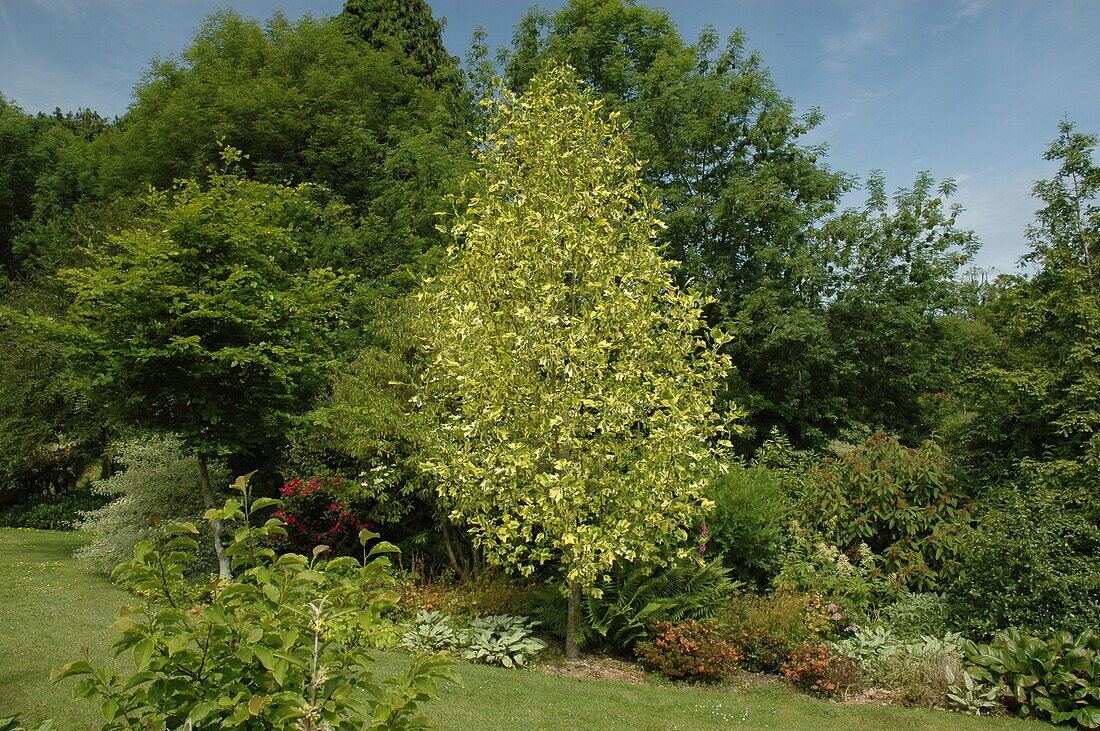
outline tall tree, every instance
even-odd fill
[[[617,559],[652,561],[665,545],[683,540],[706,506],[701,490],[714,463],[715,387],[729,364],[703,336],[702,300],[675,288],[672,265],[653,241],[662,224],[655,215],[660,204],[640,175],[642,168],[626,144],[626,127],[580,87],[571,70],[551,69],[533,78],[523,97],[506,92],[494,106],[495,120],[479,147],[477,171],[466,181],[451,249],[443,271],[425,296],[428,342],[435,356],[428,373],[427,400],[443,404],[439,436],[426,466],[457,519],[470,523],[475,538],[495,561],[530,573],[536,564],[559,561],[568,595],[567,656],[576,658],[576,611],[583,589],[598,594],[600,580]]]
[[[351,31],[375,49],[383,49],[392,46],[417,65],[417,73],[432,80],[435,84],[455,84],[461,82],[457,72],[457,60],[448,53],[442,41],[443,22],[435,19],[428,3],[423,0],[347,0],[341,13]]]
[[[332,250],[327,264],[370,276],[388,273],[439,241],[434,212],[440,209],[447,185],[464,173],[469,148],[456,89],[438,88],[418,75],[420,66],[393,43],[376,49],[349,32],[341,20],[303,18],[294,22],[279,14],[264,23],[225,9],[208,17],[179,58],[156,62],[136,90],[134,104],[112,133],[104,135],[94,144],[99,195],[108,198],[139,193],[146,186],[169,187],[174,179],[201,176],[208,165],[215,164],[220,140],[249,154],[241,164],[251,178],[268,184],[318,182],[343,199],[361,219],[355,240]]]
[[[828,276],[815,226],[834,208],[846,181],[822,164],[823,152],[800,141],[821,119],[816,110],[799,118],[791,101],[780,94],[758,55],[746,52],[744,36],[735,33],[722,49],[714,32],[706,29],[694,46],[684,42],[667,12],[626,0],[573,0],[557,11],[533,10],[517,26],[506,75],[512,88],[522,90],[543,65],[566,62],[631,121],[630,144],[646,165],[642,174],[658,191],[667,228],[660,235],[669,257],[682,262],[680,281],[691,279],[716,299],[705,311],[709,323],[726,327],[736,338],[727,348],[737,366],[728,385],[728,397],[748,407],[760,429],[777,423],[799,443],[809,441],[807,425],[827,421],[841,406],[831,391],[821,396],[809,385],[830,383],[833,352],[819,307]],[[753,390],[768,383],[771,394]]]
[[[830,211],[844,188],[844,180],[822,164],[822,149],[800,144],[800,139],[822,120],[819,113],[796,116],[793,102],[780,94],[758,54],[746,52],[744,35],[733,34],[722,50],[712,29],[705,30],[695,45],[686,45],[666,11],[636,4],[633,0],[573,0],[556,12],[533,10],[517,26],[506,76],[512,89],[523,90],[534,73],[546,64],[569,63],[576,67],[580,76],[632,121],[632,146],[647,163],[643,174],[659,191],[668,227],[662,235],[672,258],[683,262],[682,277],[695,279],[719,298],[711,318],[724,319],[739,308],[739,299],[765,279],[790,286],[811,284],[805,271],[812,248],[812,224]]]
[[[1070,459],[1100,464],[1100,270],[1095,259],[1100,233],[1100,169],[1094,161],[1097,136],[1075,131],[1073,125],[1065,123],[1044,157],[1061,164],[1054,178],[1036,183],[1033,194],[1044,203],[1028,233],[1032,248],[1022,261],[1035,269],[1033,276],[1008,278],[996,288],[984,314],[1007,345],[1000,359],[975,370],[969,388],[970,403],[977,411],[971,435],[975,452],[1000,456],[1002,469],[1022,460]]]
[[[919,173],[912,186],[888,196],[882,174],[874,170],[865,185],[869,195],[864,208],[847,210],[827,223],[825,230],[833,252],[833,283],[824,309],[830,338],[834,345],[837,395],[847,401],[842,416],[850,424],[891,431],[915,443],[928,434],[924,402],[926,395],[946,392],[956,380],[950,368],[952,318],[967,314],[969,286],[961,279],[962,268],[969,264],[979,245],[974,232],[956,227],[961,205],[947,203],[956,186],[950,179],[937,183],[928,172]]]
[[[29,218],[33,209],[33,197],[34,183],[38,173],[32,154],[35,138],[35,129],[32,117],[0,95],[0,271],[10,273],[16,263],[13,248],[13,240],[19,228],[20,222]]]
[[[798,116],[792,101],[781,94],[758,54],[749,52],[740,30],[722,45],[712,29],[705,29],[694,46],[684,43],[668,13],[630,0],[572,0],[556,11],[533,10],[517,25],[506,74],[511,87],[519,90],[545,64],[567,62],[631,122],[631,145],[646,164],[643,175],[658,190],[668,228],[660,235],[671,258],[682,262],[681,279],[692,279],[716,300],[705,312],[709,323],[722,326],[735,337],[726,349],[738,367],[730,374],[726,397],[748,409],[756,443],[777,427],[801,447],[819,444],[855,424],[896,428],[916,413],[936,357],[935,329],[913,313],[940,311],[941,301],[924,301],[887,311],[885,299],[870,309],[859,304],[868,291],[865,262],[906,258],[905,247],[929,237],[937,243],[911,249],[917,276],[936,277],[934,286],[909,287],[908,295],[938,297],[937,287],[948,287],[955,270],[945,265],[972,246],[972,235],[953,229],[953,216],[926,175],[897,197],[907,211],[893,218],[878,203],[888,203],[879,179],[869,181],[870,208],[837,216],[836,202],[855,182],[825,165],[824,147],[806,144],[806,135],[823,120],[817,109]],[[882,390],[870,389],[866,380],[897,372],[899,358],[916,371]],[[912,352],[902,343],[907,327],[926,339]],[[888,300],[900,304],[904,294],[899,288]],[[892,321],[884,330],[879,316]]]
[[[34,273],[40,263],[52,271],[57,262],[71,255],[71,240],[77,237],[72,230],[75,216],[68,215],[88,186],[87,144],[109,126],[101,116],[85,108],[77,112],[29,115],[0,95],[0,274],[26,276]],[[56,235],[56,229],[65,229],[65,235]]]
[[[988,497],[955,590],[962,620],[982,632],[1011,624],[1046,631],[1057,629],[1084,630],[1100,623],[1100,303],[1100,274],[1095,257],[1100,236],[1100,170],[1095,161],[1097,136],[1076,131],[1071,123],[1063,123],[1044,157],[1060,164],[1056,175],[1035,185],[1034,193],[1043,205],[1028,233],[1032,249],[1022,260],[1033,268],[1033,275],[1005,278],[993,291],[982,313],[1002,344],[992,361],[973,368],[965,392],[971,417],[965,425],[966,451],[975,479],[984,480]],[[994,593],[1005,597],[1003,601],[988,602]]]
[[[255,183],[230,174],[214,174],[206,185],[185,179],[170,191],[152,193],[142,224],[106,239],[89,251],[89,265],[60,272],[72,299],[61,333],[64,352],[80,383],[115,423],[178,434],[187,449],[199,458],[202,494],[210,508],[214,499],[205,463],[212,456],[247,453],[269,441],[281,439],[296,414],[306,410],[314,393],[326,383],[326,367],[333,355],[332,333],[341,311],[340,280],[332,271],[311,269],[302,231],[324,225],[325,210],[314,202],[310,186],[293,188]],[[230,565],[221,550],[219,526],[215,526],[220,575],[226,578]],[[230,162],[236,151],[224,152]]]

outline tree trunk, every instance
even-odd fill
[[[447,521],[442,519],[441,524],[445,547],[451,565],[460,580],[464,582],[468,580],[469,576],[468,572],[456,557]]]
[[[581,597],[581,588],[580,583],[569,583],[570,594],[568,599],[565,646],[566,660],[578,660],[580,656],[579,648],[576,641],[576,633],[578,622],[578,614]]]
[[[211,524],[213,532],[213,541],[218,565],[219,581],[224,582],[230,578],[230,564],[229,557],[225,555],[222,540],[224,530],[222,520],[213,520]],[[214,493],[211,484],[206,457],[202,455],[198,455],[200,482],[204,503],[207,509],[216,508]]]

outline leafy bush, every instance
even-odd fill
[[[178,437],[169,435],[150,435],[122,441],[113,448],[114,460],[124,468],[107,478],[92,483],[93,492],[113,499],[108,505],[85,513],[79,527],[91,533],[93,539],[75,555],[94,571],[109,575],[117,565],[133,557],[135,546],[153,536],[152,522],[197,522],[204,510],[197,459],[186,453]],[[200,539],[198,572],[208,574],[214,561],[210,539]],[[210,471],[212,484],[228,483],[228,474],[222,467],[212,464]]]
[[[882,608],[880,615],[881,622],[902,639],[909,639],[924,636],[941,636],[948,631],[948,615],[950,610],[949,601],[943,596],[931,593],[913,593],[905,592],[898,600]]]
[[[879,626],[860,629],[848,637],[834,642],[833,646],[855,661],[866,667],[872,667],[877,660],[897,656],[902,656],[910,660],[939,655],[958,655],[962,650],[966,642],[958,633],[947,633],[941,637],[923,636],[913,641],[902,640],[888,628]]]
[[[855,686],[858,680],[858,672],[855,665],[846,657],[825,645],[803,645],[793,651],[781,669],[782,674],[795,685],[810,692],[821,695],[832,696],[842,695]]]
[[[1042,464],[1027,463],[1020,484],[1009,487],[990,502],[989,509],[981,516],[977,531],[960,558],[962,566],[949,591],[954,603],[952,620],[973,637],[990,637],[997,629],[1014,626],[1045,635],[1060,630],[1079,632],[1100,626],[1100,501],[1096,500],[1097,469],[1068,462]]]
[[[422,610],[406,625],[406,629],[397,646],[417,654],[429,652],[449,652],[464,646],[464,637],[453,625],[453,620],[449,615],[438,612],[428,612]]]
[[[1058,724],[1067,722],[1086,728],[1100,728],[1100,634],[1090,630],[1076,635],[1066,632],[1060,632],[1046,638],[1025,635],[1014,629],[999,631],[989,644],[968,644],[964,651],[969,664],[967,671],[977,678],[1003,687],[1007,704],[1022,715],[1040,718]]]
[[[716,478],[708,485],[706,497],[715,503],[707,517],[708,535],[708,551],[721,555],[724,563],[738,580],[752,583],[759,589],[764,589],[778,571],[787,537],[783,527],[791,516],[792,508],[790,500],[783,491],[781,473],[760,465],[731,464],[727,473]]]
[[[942,580],[953,575],[957,555],[966,538],[972,505],[960,492],[953,467],[937,444],[929,440],[916,449],[903,446],[895,438],[879,433],[865,443],[834,458],[827,458],[819,468],[808,471],[798,487],[803,526],[848,553],[865,544],[881,561],[884,573],[896,574],[901,583],[912,590],[927,591],[935,588]]]
[[[477,618],[472,621],[469,627],[456,627],[453,618],[447,614],[422,610],[408,623],[398,646],[413,653],[462,651],[464,657],[475,662],[501,665],[508,668],[525,665],[526,661],[546,647],[546,643],[530,635],[533,628],[537,623],[520,616],[500,615]]]
[[[776,591],[802,593],[822,596],[847,604],[853,611],[864,612],[885,603],[898,596],[902,590],[895,580],[895,575],[888,575],[883,570],[878,559],[866,544],[859,544],[852,552],[846,552],[802,527],[796,522],[791,525],[791,540],[780,571],[774,582]]]
[[[131,653],[136,672],[121,677],[109,667],[92,667],[85,659],[54,671],[53,680],[80,675],[74,693],[99,703],[106,722],[105,729],[142,728],[308,728],[358,729],[363,727],[408,728],[425,726],[428,720],[416,714],[417,702],[438,696],[438,680],[455,678],[450,661],[435,655],[417,658],[405,676],[376,683],[370,674],[371,658],[361,646],[327,640],[325,629],[336,615],[353,615],[362,626],[376,623],[380,612],[395,600],[387,554],[393,547],[382,542],[374,546],[362,564],[348,556],[321,561],[322,548],[310,558],[296,554],[277,556],[264,542],[286,529],[277,518],[253,528],[251,510],[278,505],[278,500],[262,499],[251,504],[229,499],[223,509],[207,511],[207,518],[239,524],[227,549],[237,576],[222,584],[208,606],[187,607],[172,594],[170,579],[180,579],[195,547],[196,528],[190,523],[169,523],[135,549],[135,559],[118,567],[116,576],[140,591],[159,593],[162,604],[123,609],[114,627],[121,633],[114,644],[116,654]],[[364,544],[377,535],[364,531],[360,537]],[[243,493],[247,488],[247,477],[236,484]]]
[[[1003,687],[977,678],[966,670],[956,671],[950,668],[947,672],[948,690],[946,696],[951,706],[960,712],[969,715],[979,716],[985,713],[991,713],[1002,707],[999,699],[1003,694]]]
[[[716,681],[728,676],[736,670],[739,656],[734,646],[722,638],[718,623],[711,621],[690,621],[680,624],[661,622],[654,624],[654,640],[637,642],[635,649],[636,656],[648,667],[657,670],[667,677],[687,680]]]
[[[22,725],[19,715],[0,718],[0,731],[31,731]],[[33,731],[49,731],[53,729],[52,720],[47,720],[34,728]]]
[[[358,548],[357,536],[360,530],[376,528],[374,523],[363,514],[362,506],[356,504],[356,490],[342,477],[314,477],[305,481],[296,478],[285,483],[281,491],[283,504],[277,516],[286,524],[286,536],[280,539],[280,547],[293,552],[308,553],[317,545],[327,545],[335,555],[353,555]]]
[[[704,563],[691,558],[663,568],[621,561],[612,570],[609,581],[599,587],[602,591],[601,597],[585,596],[580,605],[577,639],[580,646],[599,644],[618,652],[629,652],[636,642],[650,635],[649,625],[657,622],[676,623],[713,617],[726,602],[737,586],[728,579],[729,570],[717,559]],[[532,602],[535,615],[547,629],[559,635],[564,635],[566,620],[566,599],[556,587],[546,586],[533,591]]]
[[[58,494],[39,494],[26,501],[12,505],[0,511],[0,527],[9,527],[51,530],[70,530],[78,527],[82,520],[82,513],[103,507],[105,500],[102,496],[88,491],[75,491]]]
[[[826,603],[816,597],[786,592],[778,592],[765,596],[744,595],[733,601],[722,618],[722,623],[731,641],[737,649],[744,668],[758,672],[778,672],[793,650],[804,644],[816,643],[833,634],[834,629]]]
[[[462,657],[477,662],[501,665],[505,667],[522,666],[528,660],[546,648],[546,643],[531,635],[533,627],[539,623],[520,616],[498,615],[474,619],[469,630],[465,632],[465,650]]]

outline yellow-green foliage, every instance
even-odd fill
[[[491,105],[495,120],[479,147],[477,170],[468,177],[451,232],[455,239],[442,272],[423,295],[427,344],[433,354],[423,399],[440,410],[440,426],[423,465],[438,481],[440,496],[495,561],[528,572],[542,562],[561,561],[567,583],[593,588],[617,559],[653,560],[662,546],[684,539],[709,506],[702,493],[716,457],[711,442],[721,427],[713,409],[715,383],[726,373],[729,359],[716,351],[725,340],[719,333],[706,334],[698,296],[675,289],[672,264],[652,241],[660,226],[656,197],[640,178],[641,165],[627,150],[628,127],[582,88],[569,69],[554,69],[538,77],[521,98],[504,91]]]

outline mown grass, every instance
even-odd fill
[[[928,710],[866,705],[840,705],[805,697],[781,685],[724,690],[665,685],[637,686],[612,681],[584,680],[541,673],[463,664],[460,669],[464,685],[446,689],[444,700],[426,705],[427,714],[443,729],[624,729],[639,731],[674,729],[764,728],[779,729],[1012,729],[1044,726],[1013,719],[979,719]],[[0,528],[0,716],[19,712],[27,723],[53,718],[57,729],[79,731],[99,728],[98,711],[93,705],[70,698],[72,680],[53,685],[48,682],[49,670],[79,657],[82,647],[88,647],[93,662],[115,662],[108,651],[112,633],[108,628],[128,596],[104,579],[81,570],[70,557],[80,540],[79,534]],[[409,658],[396,653],[379,653],[377,669],[380,677],[402,671]]]

